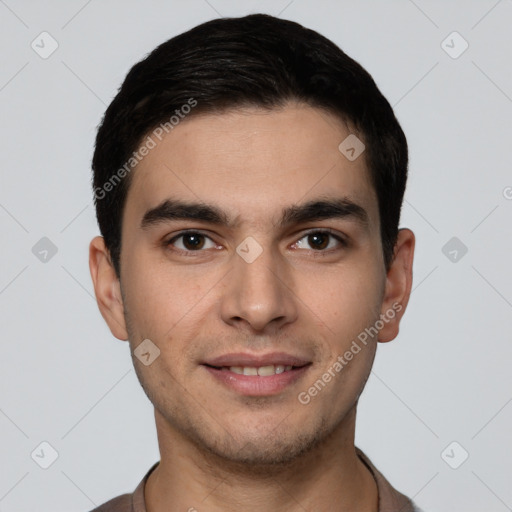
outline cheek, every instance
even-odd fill
[[[208,292],[220,278],[216,275],[205,275],[204,269],[181,266],[173,266],[167,262],[157,262],[149,258],[146,260],[141,256],[128,261],[125,274],[128,278],[125,287],[127,299],[127,309],[134,328],[145,337],[152,337],[163,341],[178,330],[181,334],[191,321],[195,321],[197,326],[197,315],[204,315],[204,310],[208,303]]]
[[[380,283],[382,279],[373,269],[366,265],[360,268],[348,265],[331,270],[320,276],[317,274],[314,278],[303,276],[307,280],[302,294],[304,302],[323,322],[334,333],[346,336],[355,334],[377,318],[380,310],[381,292],[382,287]]]

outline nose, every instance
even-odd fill
[[[228,284],[224,289],[221,299],[221,314],[223,321],[232,326],[247,327],[254,331],[269,333],[280,329],[285,325],[294,321],[297,317],[297,298],[294,293],[289,268],[283,260],[269,248],[263,248],[259,246],[260,253],[255,259],[242,257],[243,252],[233,254],[232,270],[226,277]],[[251,252],[256,249],[251,247]]]

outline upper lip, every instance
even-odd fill
[[[232,353],[226,354],[213,358],[209,359],[203,363],[210,366],[223,367],[243,366],[254,367],[258,367],[274,365],[293,366],[298,366],[298,367],[307,365],[310,361],[304,358],[281,352],[271,352],[273,353],[261,354],[239,353]]]

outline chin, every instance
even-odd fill
[[[259,441],[249,441],[244,444],[233,444],[228,448],[222,449],[222,447],[216,446],[209,447],[209,452],[218,459],[222,459],[225,465],[233,465],[239,468],[248,468],[252,472],[259,470],[262,472],[267,471],[271,468],[280,468],[293,464],[300,456],[309,451],[315,443],[308,439],[297,439],[292,442],[279,443],[278,445],[270,443],[266,439]]]
[[[288,467],[295,466],[302,457],[311,452],[327,438],[328,434],[323,425],[310,425],[308,432],[304,431],[305,424],[296,424],[297,431],[291,431],[289,425],[279,427],[279,425],[265,433],[250,434],[240,431],[229,435],[224,431],[219,438],[203,437],[197,432],[200,436],[195,438],[194,443],[201,451],[209,454],[210,458],[215,460],[215,464],[221,462],[224,467],[230,467],[238,472],[257,474],[261,476],[268,475],[274,470],[281,471]]]

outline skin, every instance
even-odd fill
[[[313,107],[291,103],[280,109],[245,108],[216,115],[198,115],[182,121],[139,163],[133,175],[123,216],[120,281],[116,276],[102,237],[95,237],[90,244],[90,269],[100,311],[116,339],[129,340],[131,352],[146,338],[160,349],[160,355],[148,367],[132,357],[140,383],[154,406],[161,460],[145,486],[147,512],[256,510],[278,511],[377,511],[377,487],[370,472],[356,455],[354,441],[357,403],[370,372],[378,343],[394,340],[411,291],[415,235],[408,229],[400,229],[392,266],[386,273],[382,252],[376,194],[370,182],[364,154],[351,163],[337,147],[352,132],[338,118]],[[265,353],[278,351],[306,357],[312,363],[303,377],[274,396],[244,397],[213,378],[200,363],[211,357],[233,352]],[[366,210],[369,221],[366,227],[349,218],[334,218],[277,228],[273,222],[280,218],[282,208],[321,197],[348,197]],[[231,228],[194,220],[165,221],[143,230],[140,226],[144,212],[170,197],[216,205],[239,222]],[[365,328],[373,324],[397,303],[402,308],[306,406],[297,401],[298,394],[309,389],[338,359]],[[235,249],[250,235],[264,250],[252,264],[241,258]],[[326,248],[318,249],[307,233],[328,228],[348,241],[346,248],[330,236],[325,239]],[[183,237],[166,246],[166,242],[185,229],[196,229],[206,236],[199,251]]]

